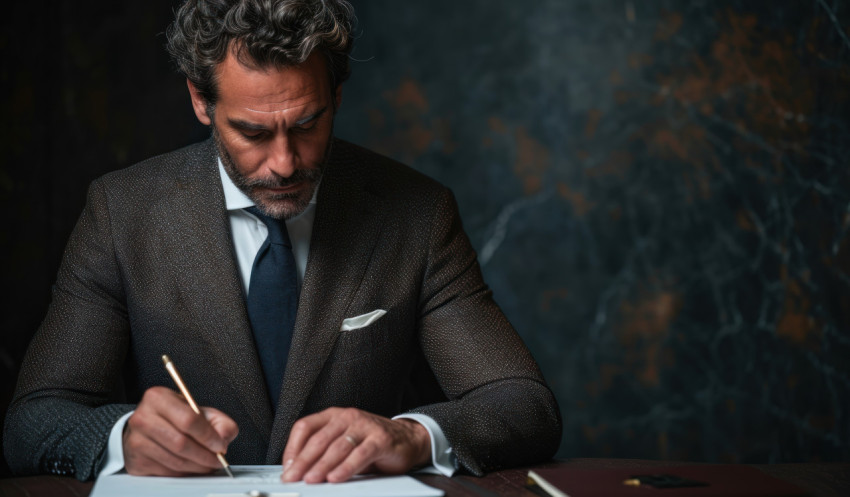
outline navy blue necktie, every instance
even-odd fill
[[[298,299],[296,277],[296,267],[290,239],[284,221],[272,218],[262,213],[255,207],[244,209],[257,217],[268,227],[268,236],[260,248],[254,262],[250,279],[247,303],[248,314],[264,374],[273,410],[276,409],[288,355],[296,317]]]

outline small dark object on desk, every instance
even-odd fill
[[[674,475],[668,474],[657,474],[653,475],[633,475],[628,479],[623,481],[623,484],[629,486],[651,486],[655,488],[671,488],[694,487],[699,487],[708,486],[708,483],[689,479]]]
[[[754,467],[744,465],[716,464],[659,464],[655,467],[619,467],[583,468],[577,464],[566,463],[555,468],[536,468],[528,471],[528,477],[534,479],[540,489],[555,497],[678,497],[716,496],[733,497],[801,497],[809,494],[792,483],[770,475]],[[708,484],[693,485],[686,482],[704,482]]]

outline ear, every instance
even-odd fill
[[[334,111],[338,110],[341,104],[342,100],[342,84],[338,85],[334,93],[334,102],[335,104]]]
[[[213,122],[207,112],[207,102],[189,79],[187,79],[187,85],[191,99],[193,108],[197,118],[202,124],[209,125]]]

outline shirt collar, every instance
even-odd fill
[[[224,193],[226,209],[229,211],[244,209],[255,205],[255,203],[241,190],[235,185],[225,170],[220,158],[218,160],[218,166]],[[310,201],[310,205],[305,211],[313,208],[321,182],[315,191]],[[296,217],[302,216],[303,212]]]

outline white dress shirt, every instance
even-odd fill
[[[243,209],[256,205],[253,201],[232,182],[219,159],[218,165],[231,229],[238,268],[244,293],[247,297],[253,264],[257,253],[267,237],[268,229],[261,220]],[[305,210],[297,216],[286,221],[297,270],[297,284],[299,292],[305,275],[316,205],[316,192]],[[392,419],[412,419],[425,427],[431,439],[431,455],[432,465],[421,470],[450,477],[454,472],[454,454],[440,427],[431,417],[420,414],[402,414]],[[121,417],[112,428],[101,468],[100,474],[109,475],[124,469],[123,444],[123,429],[132,411]]]

